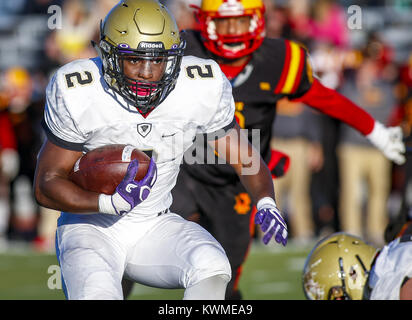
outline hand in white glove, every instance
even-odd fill
[[[375,120],[375,125],[371,133],[366,136],[370,142],[380,150],[381,150],[386,157],[392,161],[399,165],[405,163],[405,146],[402,140],[403,137],[402,130],[399,126],[397,127],[386,127],[381,123]]]

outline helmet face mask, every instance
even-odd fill
[[[142,115],[146,115],[162,102],[174,88],[180,69],[180,65],[186,43],[180,39],[179,32],[176,23],[165,7],[155,0],[124,0],[112,9],[107,16],[101,26],[101,38],[98,49],[103,65],[103,73],[104,79],[108,86],[120,95],[129,103],[135,106]],[[145,64],[141,68],[153,70],[153,76],[147,77],[139,76],[138,72],[130,73],[130,64]]]
[[[203,0],[200,8],[197,8],[196,15],[198,19],[204,43],[207,49],[216,55],[226,59],[237,59],[248,55],[259,48],[263,41],[265,34],[265,25],[264,14],[265,8],[262,0],[221,0],[217,1],[207,0]],[[229,34],[217,34],[216,25],[222,19],[238,18],[247,17],[250,21],[248,30],[244,33],[235,35]]]
[[[319,241],[308,256],[305,263],[303,273],[303,288],[306,298],[312,300],[359,300],[363,298],[365,289],[371,266],[377,252],[377,249],[366,243],[361,239],[343,232],[337,232]]]

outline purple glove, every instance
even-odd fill
[[[99,211],[104,213],[115,214],[119,216],[122,216],[132,210],[136,206],[147,199],[157,178],[157,168],[153,159],[151,159],[146,176],[140,181],[135,181],[134,178],[138,170],[139,161],[135,159],[130,162],[124,178],[118,185],[114,194],[110,196],[100,195],[99,200]]]
[[[276,207],[266,208],[261,209],[256,213],[255,220],[255,224],[261,225],[261,231],[266,232],[263,237],[262,240],[265,245],[269,242],[273,235],[275,235],[275,239],[277,243],[281,243],[286,247],[288,233],[286,224],[279,211]]]

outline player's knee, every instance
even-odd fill
[[[226,288],[230,278],[227,274],[223,274],[221,275],[216,275],[206,278],[195,284],[185,289],[184,300],[223,300],[225,297]]]
[[[223,281],[229,282],[231,278],[231,267],[228,259],[222,247],[217,245],[210,244],[206,245],[203,245],[197,248],[196,252],[191,257],[191,263],[193,267],[191,277],[189,277],[189,281],[188,286],[215,275],[220,277]]]

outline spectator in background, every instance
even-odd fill
[[[391,185],[391,162],[379,152],[363,137],[346,125],[342,125],[338,153],[340,172],[340,217],[341,227],[343,231],[365,238],[377,246],[382,246],[384,242],[383,236],[388,220],[387,202]],[[353,77],[347,77],[341,89],[342,93],[356,103],[361,106],[375,118],[384,123],[388,124],[388,120],[397,103],[393,84],[394,80],[392,73],[387,70],[392,67],[386,54],[385,44],[373,36],[364,50],[364,60],[359,69],[354,73]],[[363,225],[362,221],[364,199],[367,203],[366,210],[366,235],[363,234]],[[363,185],[367,185],[367,200],[362,191]]]
[[[9,116],[8,105],[9,98],[6,93],[3,87],[4,82],[0,80],[0,251],[7,249],[8,240],[7,235],[9,225],[9,221],[11,209],[10,202],[10,182],[16,175],[18,171],[19,157],[17,151],[17,145],[14,130]]]
[[[196,19],[193,14],[193,10],[191,7],[192,5],[199,6],[201,1],[202,0],[163,0],[165,1],[160,1],[174,13],[179,30],[194,29],[198,28]]]
[[[311,0],[287,0],[286,6],[288,10],[289,21],[294,33],[298,36],[303,38],[306,37],[306,32],[305,28],[309,19],[311,4]]]
[[[266,5],[266,14],[265,12],[266,20],[266,33],[267,37],[272,38],[278,38],[282,37],[284,38],[293,40],[293,36],[291,28],[289,21],[288,9],[286,4],[286,0],[281,1],[266,1],[270,3]]]
[[[49,7],[49,6],[53,5],[57,5],[61,6],[66,2],[72,1],[70,0],[23,0],[24,3],[25,1],[24,9],[24,13],[29,14],[46,14]]]
[[[336,47],[344,47],[348,45],[348,34],[346,24],[346,16],[343,9],[336,0],[316,0],[312,2],[305,0],[290,0],[289,4],[291,11],[291,21],[294,32],[304,39],[321,43],[328,43]]]
[[[400,123],[405,133],[405,141],[407,149],[406,156],[406,162],[404,166],[400,167],[394,167],[400,170],[402,183],[400,188],[401,196],[401,205],[399,211],[394,215],[390,216],[390,220],[385,230],[385,242],[391,242],[400,231],[402,227],[407,221],[412,220],[412,136],[412,51],[408,60],[408,61],[400,66],[399,79],[397,90],[399,97],[400,104],[392,123]]]
[[[347,63],[354,63],[354,55],[348,47],[348,34],[344,10],[336,1],[324,0],[316,0],[311,2],[305,1],[297,8],[290,7],[292,32],[311,49],[311,60],[319,80],[324,86],[339,91],[343,78],[343,71]],[[323,132],[321,142],[324,155],[324,164],[320,171],[312,173],[311,194],[316,233],[321,236],[326,235],[339,229],[338,205],[339,197],[338,189],[339,185],[339,172],[336,153],[336,146],[338,142],[340,122],[321,114],[320,121]],[[299,0],[290,0],[290,4],[295,4]]]
[[[323,167],[318,171],[312,173],[311,182],[311,188],[312,210],[314,217],[317,236],[324,236],[339,229],[338,204],[338,200],[339,173],[336,152],[336,146],[338,141],[340,122],[322,114],[319,118],[320,127],[322,132],[320,141],[324,156]],[[309,46],[313,48],[310,56],[319,81],[327,88],[338,90],[342,82],[345,63],[346,51],[337,48],[329,42],[307,42]]]
[[[277,200],[279,207],[287,216],[291,230],[291,235],[295,243],[300,244],[304,244],[315,236],[315,230],[312,215],[312,209],[310,195],[310,188],[312,172],[316,172],[320,170],[323,164],[323,153],[321,143],[321,131],[318,114],[308,108],[302,103],[292,102],[286,99],[283,99],[278,102],[277,109],[277,116],[273,126],[273,137],[271,141],[272,148],[275,148],[289,155],[290,159],[290,171],[284,176],[274,180]]]
[[[17,147],[20,163],[17,176],[13,180],[11,184],[12,188],[12,196],[13,208],[12,225],[14,229],[19,236],[23,235],[24,240],[31,240],[34,236],[36,228],[37,210],[38,209],[33,197],[32,190],[32,185],[34,173],[36,155],[39,147],[39,138],[35,133],[36,115],[35,117],[32,101],[33,84],[31,76],[27,70],[21,67],[16,66],[10,68],[3,73],[2,77],[3,87],[8,98],[8,109],[16,137]]]
[[[311,16],[305,29],[309,37],[315,41],[320,42],[327,42],[337,47],[346,47],[348,44],[348,34],[346,20],[346,15],[343,9],[336,0],[315,0],[311,8]]]
[[[63,16],[62,28],[52,32],[46,41],[46,55],[58,66],[67,63],[76,59],[96,57],[96,53],[90,44],[90,40],[97,39],[97,35],[99,31],[99,22],[118,1],[112,0],[96,0],[88,6],[86,2],[82,0],[72,0],[64,2],[62,10]]]

